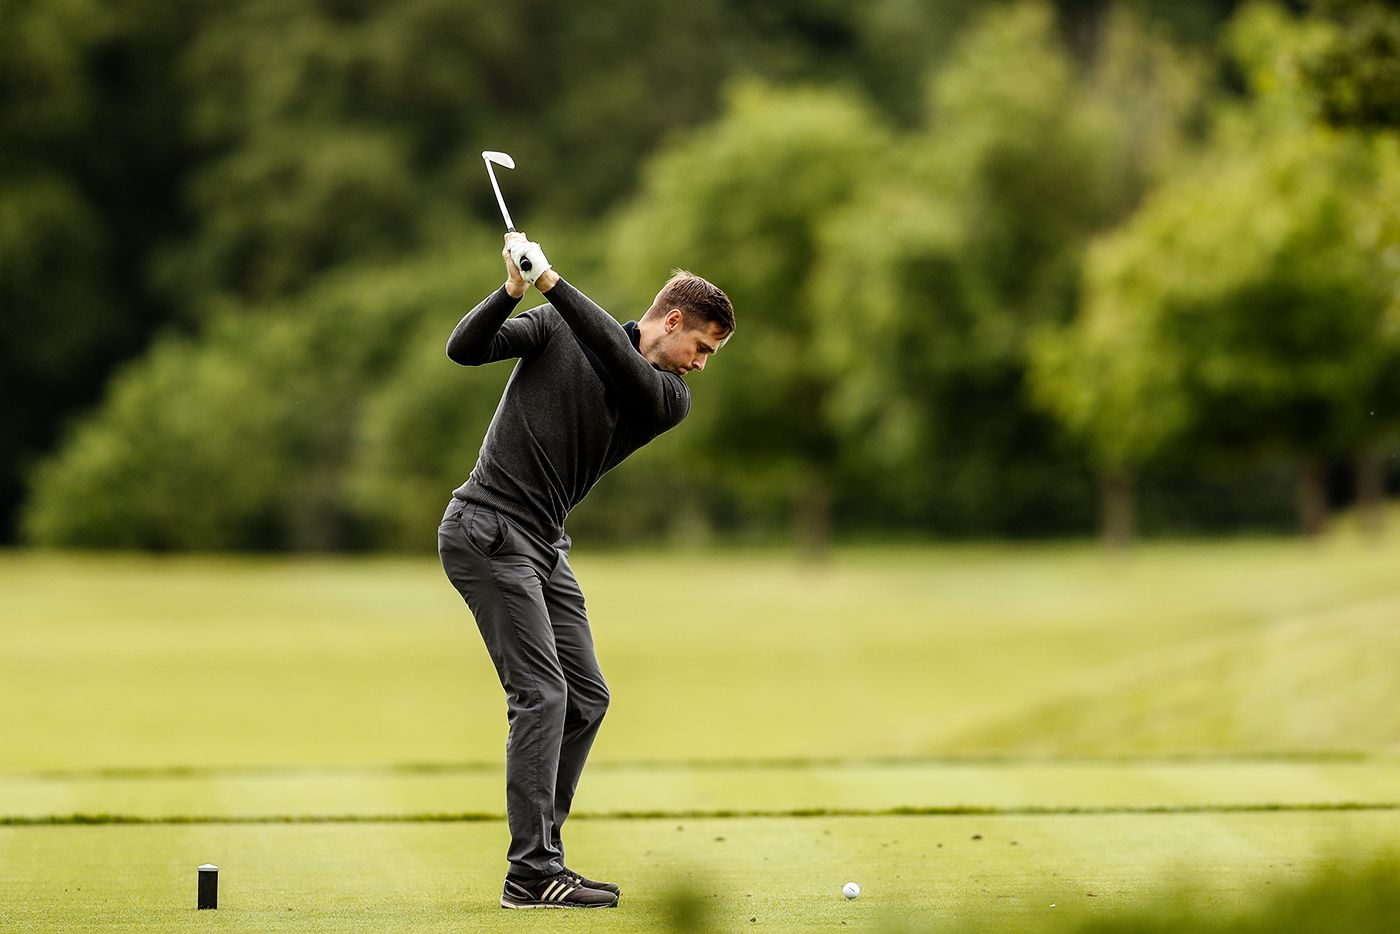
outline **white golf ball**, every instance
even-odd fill
[[[842,892],[847,899],[854,899],[859,896],[861,890],[859,885],[854,882],[848,882],[843,887]]]

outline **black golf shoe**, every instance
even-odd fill
[[[552,908],[606,908],[616,906],[619,897],[615,893],[589,887],[579,882],[574,874],[561,872],[552,876],[535,880],[521,878],[507,874],[500,903],[502,908],[517,909]]]
[[[586,887],[610,893],[616,896],[620,896],[621,892],[619,886],[614,883],[591,880],[572,870],[565,867],[562,871],[571,877],[580,884]]]

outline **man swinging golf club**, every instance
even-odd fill
[[[511,229],[504,248],[507,282],[459,321],[447,344],[447,357],[465,366],[518,357],[469,478],[455,492],[438,531],[439,554],[448,576],[471,609],[507,696],[509,729],[506,753],[507,817],[511,839],[502,908],[613,907],[621,892],[616,884],[591,881],[565,865],[561,834],[585,761],[608,705],[609,694],[596,658],[584,599],[567,557],[571,542],[563,527],[567,514],[606,471],[687,416],[691,399],[683,375],[701,369],[735,328],[733,309],[725,293],[701,277],[684,272],[674,274],[639,321],[622,325],[554,272],[538,244]],[[537,287],[548,303],[510,317],[530,285]]]

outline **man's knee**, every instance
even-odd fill
[[[605,683],[598,682],[572,686],[568,696],[570,719],[593,723],[601,721],[606,713],[610,700],[609,689]]]
[[[518,692],[512,699],[511,710],[512,715],[527,714],[547,722],[562,722],[570,711],[570,697],[565,682],[561,679],[557,682],[539,682],[532,689]]]

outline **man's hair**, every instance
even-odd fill
[[[664,314],[672,308],[681,309],[688,329],[710,324],[719,325],[727,338],[735,329],[735,317],[733,307],[727,295],[720,289],[705,279],[679,268],[664,285],[646,315]]]

